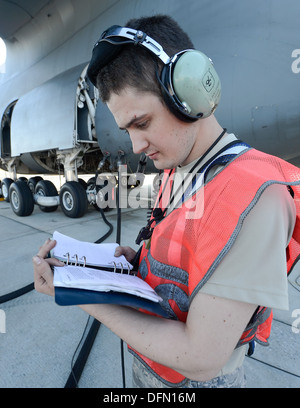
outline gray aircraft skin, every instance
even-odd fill
[[[300,166],[300,47],[299,26],[300,4],[298,0],[213,0],[148,0],[25,0],[0,0],[0,35],[6,43],[7,57],[4,73],[0,73],[0,116],[1,122],[0,145],[0,167],[11,174],[10,182],[2,185],[8,202],[10,183],[17,180],[17,174],[40,174],[64,172],[68,183],[73,182],[73,188],[67,192],[73,206],[72,195],[79,173],[95,173],[99,163],[102,171],[115,171],[118,162],[126,163],[130,172],[138,172],[140,157],[133,154],[129,137],[124,131],[119,130],[106,106],[98,99],[97,92],[86,77],[86,69],[94,45],[104,30],[114,24],[123,25],[131,18],[163,13],[173,16],[190,36],[196,48],[211,57],[222,81],[222,98],[215,114],[221,125],[255,148],[280,157],[296,165]],[[29,215],[30,210],[20,211],[19,189],[14,189],[12,209],[19,215]],[[155,172],[154,165],[148,161],[145,172]],[[71,212],[65,215],[76,216],[83,215],[83,211]],[[59,200],[49,204],[54,209]],[[87,200],[93,201],[90,193]]]

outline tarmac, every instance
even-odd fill
[[[0,388],[64,388],[70,374],[72,358],[75,362],[78,352],[74,354],[80,341],[83,336],[85,327],[90,327],[93,321],[82,310],[75,306],[64,307],[56,305],[52,297],[43,295],[32,290],[27,293],[12,300],[0,304]],[[90,206],[87,213],[81,218],[73,219],[66,217],[60,208],[51,213],[42,212],[37,205],[30,217],[19,217],[14,214],[9,203],[0,200],[0,297],[28,285],[33,282],[32,256],[37,253],[39,246],[57,230],[62,233],[83,241],[96,242],[108,229],[99,212]],[[300,388],[300,264],[289,277],[289,295],[290,307],[289,311],[274,310],[274,319],[269,348],[256,345],[256,351],[252,357],[246,357],[244,365],[248,388]],[[124,388],[121,364],[121,347],[123,347],[125,371],[125,388],[131,388],[131,366],[132,360],[125,344],[121,345],[120,339],[102,324],[101,324],[78,384],[78,388]],[[145,223],[147,208],[122,209],[121,244],[136,247],[134,241],[139,230]],[[106,213],[106,217],[114,225],[114,230],[106,242],[116,242],[116,233],[117,213],[115,209]]]

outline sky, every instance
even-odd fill
[[[4,42],[0,36],[0,73],[4,73],[5,72],[5,68],[6,52],[6,47]]]

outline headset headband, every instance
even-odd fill
[[[130,28],[124,27],[116,27],[112,32],[107,31],[104,37],[102,37],[102,41],[106,41],[115,44],[113,38],[117,36],[122,37],[129,39],[128,43],[134,43],[134,45],[142,45],[158,57],[164,64],[169,64],[170,58],[164,51],[162,46],[152,38],[140,30],[135,30]]]
[[[141,45],[146,48],[160,59],[164,64],[168,64],[170,61],[170,57],[166,54],[161,45],[142,31],[115,25],[103,32],[100,38],[95,45],[93,49],[93,53],[91,61],[90,61],[87,73],[90,80],[95,87],[97,75],[101,68],[102,68],[115,58],[122,51],[122,46],[128,44]]]

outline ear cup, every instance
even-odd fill
[[[179,112],[179,118],[184,117],[184,121],[194,121],[200,118],[204,118],[210,116],[215,110],[220,100],[221,94],[221,84],[218,76],[211,61],[206,55],[199,51],[195,50],[188,50],[172,58],[171,63],[165,66],[162,71],[161,78],[165,100],[170,110],[174,113]]]
[[[170,64],[164,66],[159,77],[157,73],[157,78],[160,84],[163,98],[166,105],[172,114],[182,121],[187,122],[193,122],[199,119],[199,117],[192,117],[185,108],[175,94],[172,86],[171,79],[172,79],[171,75]]]
[[[180,101],[182,105],[186,107],[190,115],[197,116],[201,115],[202,118],[210,116],[215,110],[220,101],[221,93],[221,85],[220,80],[211,60],[206,55],[199,51],[191,50],[180,55],[173,68],[172,79],[173,88],[177,97]]]

